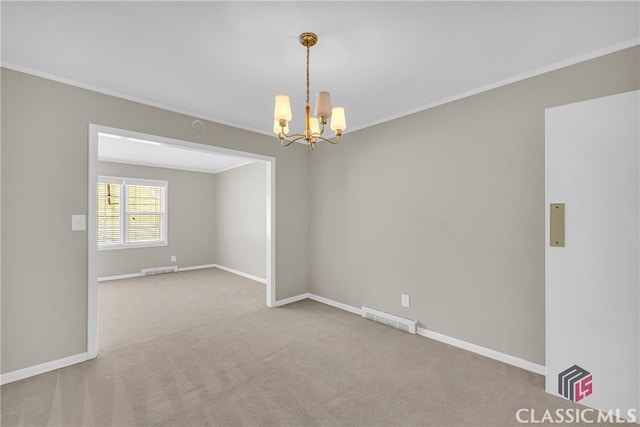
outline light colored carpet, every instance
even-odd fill
[[[100,283],[99,288],[99,356],[95,360],[2,386],[2,426],[290,426],[518,426],[515,414],[519,408],[533,408],[539,416],[546,410],[582,407],[544,393],[544,377],[425,338],[411,335],[316,302],[307,300],[274,309],[265,308],[265,286],[214,268]]]

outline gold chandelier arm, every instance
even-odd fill
[[[341,135],[336,135],[335,140],[332,140],[319,135],[314,134],[313,136],[315,139],[319,139],[321,140],[335,145],[335,144],[339,143]]]
[[[293,134],[287,135],[283,133],[279,135],[280,142],[283,147],[287,147],[293,143],[305,138],[305,135],[301,134]],[[289,139],[292,138],[294,139]]]
[[[320,128],[319,135],[323,135],[324,133],[326,121],[322,120],[323,121],[319,120]]]

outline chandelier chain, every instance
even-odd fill
[[[310,65],[309,67],[310,59],[310,47],[308,43],[306,46],[306,99],[306,103],[307,107],[309,105],[310,91]]]

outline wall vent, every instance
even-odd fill
[[[417,321],[400,317],[396,315],[364,306],[362,306],[361,314],[364,318],[378,322],[412,334],[417,334]]]
[[[141,275],[144,276],[160,274],[173,272],[177,272],[178,271],[178,267],[174,265],[174,266],[157,267],[141,269]]]

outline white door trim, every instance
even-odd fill
[[[94,124],[89,124],[88,171],[88,301],[87,322],[87,355],[89,359],[96,358],[98,350],[97,286],[98,282],[97,269],[97,207],[95,202],[97,195],[98,159],[98,134],[102,133],[157,142],[164,144],[236,157],[240,157],[264,162],[266,166],[267,193],[266,198],[266,239],[267,243],[266,254],[266,306],[271,307],[276,307],[275,269],[275,158],[252,153],[180,140]]]

